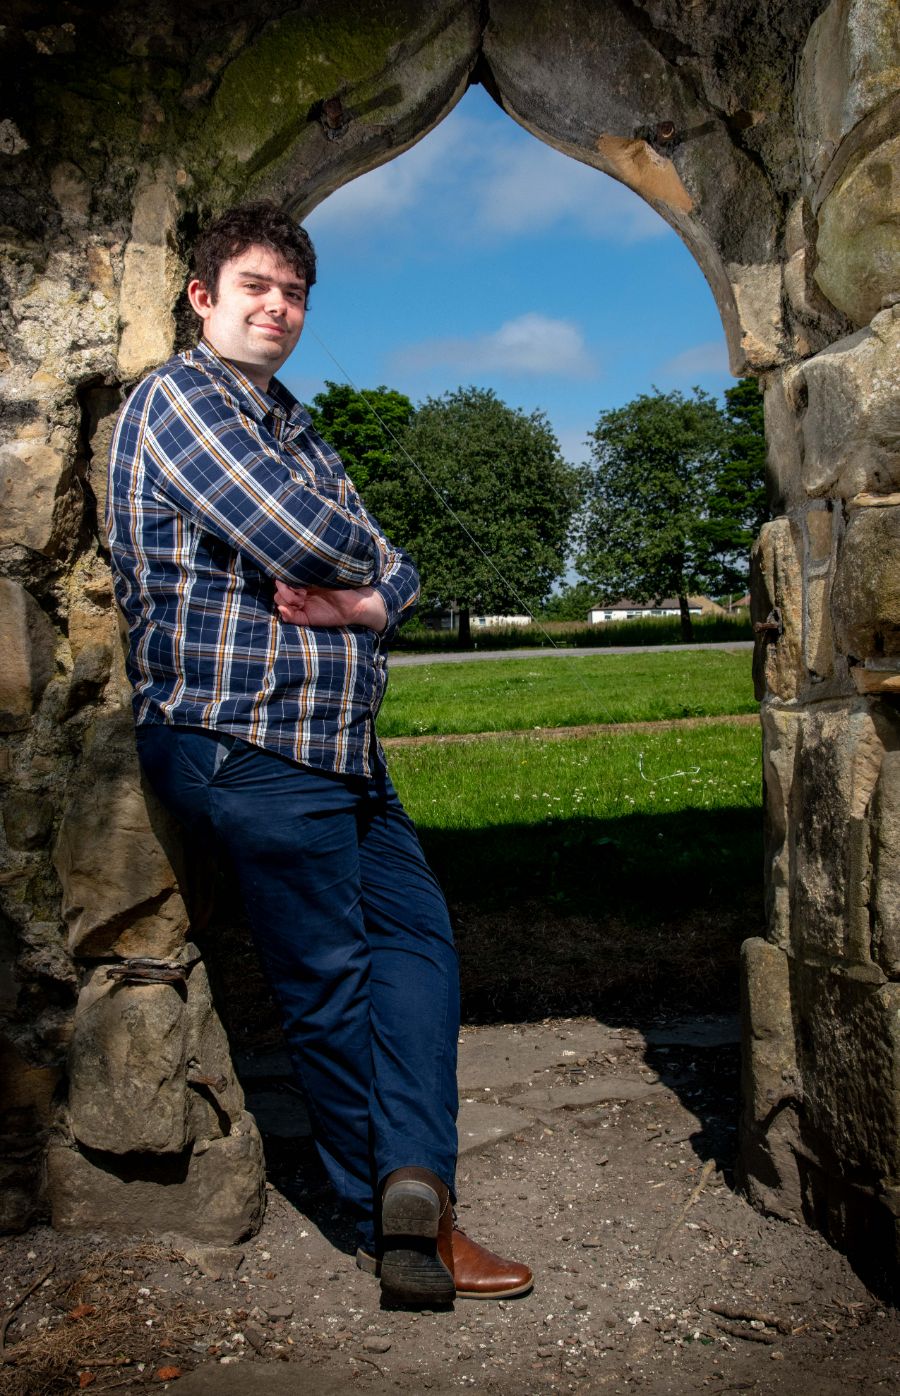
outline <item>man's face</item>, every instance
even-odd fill
[[[280,368],[298,342],[304,324],[306,305],[306,280],[269,248],[252,246],[222,266],[214,300],[203,282],[192,280],[187,288],[192,307],[202,320],[204,337],[220,355],[231,361],[257,386],[265,390],[271,377]]]

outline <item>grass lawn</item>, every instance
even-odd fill
[[[559,657],[426,665],[393,670],[377,728],[381,737],[531,729],[541,727],[737,714],[755,711],[749,652],[687,651],[650,654]]]
[[[461,956],[465,1012],[469,1019],[523,1018],[615,1008],[617,1004],[719,1009],[735,1004],[739,942],[762,929],[762,825],[760,805],[760,730],[723,724],[682,732],[616,733],[546,742],[530,737],[392,750],[391,772],[454,911]]]

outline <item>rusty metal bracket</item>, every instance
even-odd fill
[[[197,962],[198,956],[193,959],[163,959],[152,957],[132,957],[120,963],[106,965],[107,977],[122,983],[177,983],[186,984],[188,975],[193,964]]]
[[[205,1073],[200,1063],[193,1059],[188,1062],[186,1078],[189,1085],[207,1087],[213,1090],[218,1094],[223,1094],[227,1086],[227,1077],[223,1074],[212,1076]]]
[[[759,636],[776,640],[780,638],[784,632],[784,628],[781,613],[779,607],[774,607],[770,612],[766,621],[754,622],[753,631]]]

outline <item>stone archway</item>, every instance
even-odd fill
[[[471,81],[481,81],[512,116],[541,139],[631,185],[679,231],[705,272],[721,311],[735,372],[759,374],[765,388],[773,510],[754,558],[757,619],[773,621],[759,641],[756,668],[765,734],[769,937],[745,946],[746,1041],[743,1169],[752,1197],[781,1216],[811,1219],[842,1245],[896,1276],[900,1206],[900,952],[898,832],[900,801],[900,663],[898,391],[889,369],[898,336],[897,43],[888,0],[723,0],[703,8],[677,0],[558,0],[552,5],[470,0],[269,0],[252,8],[200,0],[185,13],[171,0],[124,3],[106,20],[69,3],[19,3],[3,37],[7,110],[0,111],[5,307],[2,569],[4,664],[0,716],[7,844],[3,1067],[10,1082],[5,1225],[22,1226],[49,1199],[57,1225],[135,1228],[135,1196],[156,1225],[230,1240],[258,1223],[262,1157],[195,954],[157,811],[148,818],[132,752],[129,709],[104,554],[102,514],[106,444],[124,390],[178,341],[183,247],[200,219],[240,196],[272,195],[301,215],[346,180],[402,152],[443,117]],[[140,981],[139,956],[167,961],[163,980]]]

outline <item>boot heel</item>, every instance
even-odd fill
[[[416,1180],[404,1180],[391,1186],[385,1194],[382,1206],[382,1233],[385,1238],[398,1235],[403,1236],[436,1239],[440,1214],[440,1202],[437,1192],[427,1184]]]
[[[441,1211],[441,1204],[437,1192],[427,1184],[414,1179],[403,1179],[386,1189],[382,1204],[382,1226],[383,1252],[381,1264],[381,1288],[384,1296],[393,1301],[412,1305],[437,1306],[452,1303],[455,1297],[454,1278],[438,1255],[437,1242]]]

